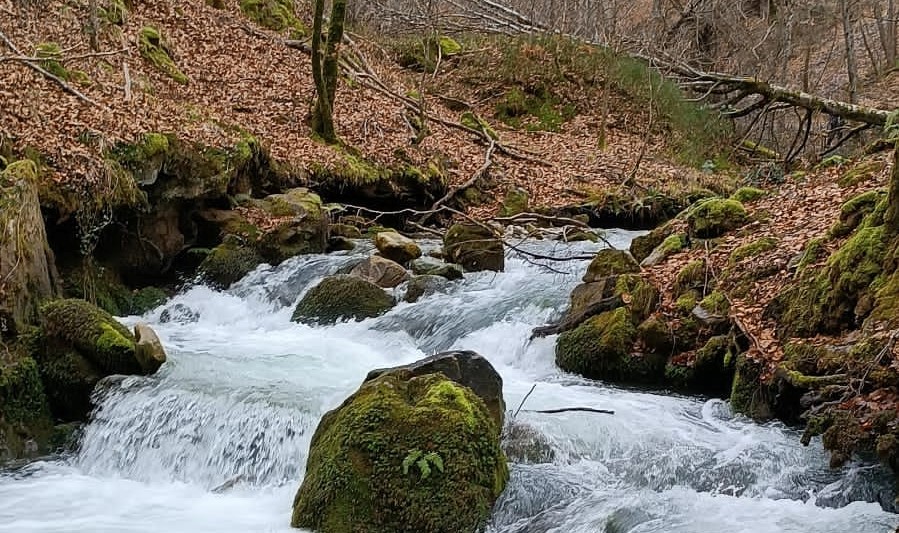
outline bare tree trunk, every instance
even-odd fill
[[[89,0],[88,4],[89,10],[89,36],[90,46],[93,52],[99,51],[98,35],[99,33],[99,12],[98,0]]]
[[[878,32],[881,44],[885,57],[885,68],[887,70],[899,67],[897,63],[897,44],[896,35],[897,25],[895,0],[888,0],[886,14],[884,15],[879,7],[875,8],[875,16],[877,23]]]
[[[312,119],[312,130],[327,142],[333,143],[338,141],[335,129],[333,117],[333,110],[336,94],[339,70],[339,49],[343,36],[346,13],[346,0],[333,0],[327,36],[323,44],[322,39],[325,0],[315,0],[313,19],[312,52],[312,70],[317,93],[317,97]]]
[[[858,81],[857,78],[857,66],[853,30],[853,15],[852,11],[854,6],[850,6],[850,0],[840,0],[841,15],[843,28],[845,47],[846,62],[848,78],[848,85],[847,90],[849,103],[854,104],[857,102]]]

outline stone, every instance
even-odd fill
[[[507,458],[514,463],[535,464],[552,463],[555,457],[555,452],[548,438],[541,432],[533,426],[516,420],[510,422],[504,429],[503,441],[502,445]]]
[[[397,286],[410,278],[408,272],[399,264],[391,260],[378,256],[372,256],[367,258],[353,267],[349,274],[370,282],[382,288],[393,288]]]
[[[166,353],[162,344],[156,333],[148,324],[142,322],[134,325],[134,336],[136,340],[135,355],[145,374],[154,374],[159,368],[167,359]]]
[[[502,241],[486,228],[479,225],[469,224],[455,224],[447,232],[444,238],[444,256],[449,262],[460,264],[465,271],[472,272],[485,270],[504,271],[504,251]]]
[[[207,255],[198,268],[200,279],[217,289],[226,289],[253,271],[256,267],[264,262],[264,258],[251,248],[237,243],[236,240],[227,240],[222,244],[216,247]]]
[[[640,271],[640,266],[631,255],[628,251],[608,248],[599,251],[588,266],[587,271],[582,279],[586,283],[598,281],[609,276],[623,274],[636,273]]]
[[[336,224],[331,224],[329,229],[332,236],[343,237],[349,239],[361,239],[363,235],[361,231],[355,226],[344,223],[338,223]]]
[[[689,210],[686,219],[690,233],[700,238],[715,238],[744,225],[748,220],[748,216],[741,202],[732,199],[708,198],[695,203]]]
[[[414,259],[421,257],[422,253],[420,247],[411,239],[394,231],[383,231],[377,233],[374,238],[374,244],[382,256],[386,258],[401,264],[405,264]]]
[[[431,295],[440,292],[448,285],[448,281],[443,277],[431,275],[414,276],[409,282],[403,299],[409,303],[414,303],[423,297]]]
[[[395,305],[394,298],[377,285],[355,276],[345,275],[337,275],[324,278],[319,284],[309,290],[298,304],[292,316],[294,322],[313,324],[332,324],[338,321],[348,319],[361,320],[378,316],[386,312]]]
[[[355,249],[356,245],[353,241],[345,237],[339,236],[331,236],[328,240],[327,252],[346,251],[350,251]]]
[[[279,194],[268,195],[258,205],[280,221],[275,227],[264,232],[255,247],[268,263],[277,264],[296,255],[325,252],[328,244],[329,215],[325,209],[319,196],[305,188],[295,188]]]
[[[454,533],[480,530],[488,521],[493,505],[504,489],[508,479],[508,466],[500,445],[500,430],[481,398],[470,389],[450,379],[437,368],[418,367],[432,373],[419,373],[412,364],[410,369],[382,371],[366,380],[357,391],[338,407],[323,416],[311,440],[305,476],[294,500],[291,526],[330,533]],[[496,372],[489,374],[478,379],[498,379]]]
[[[529,194],[526,190],[519,187],[511,187],[506,193],[502,204],[499,210],[499,217],[509,217],[523,213],[528,211],[529,207]]]
[[[464,350],[462,351],[450,351],[436,354],[406,365],[370,371],[365,380],[370,381],[388,373],[401,375],[405,379],[439,372],[451,380],[472,390],[484,403],[499,428],[503,427],[505,408],[502,392],[502,379],[486,358],[473,351]]]
[[[438,259],[430,257],[422,257],[411,262],[410,267],[413,273],[417,275],[429,275],[440,276],[449,280],[454,280],[463,278],[463,271],[461,266],[450,263],[446,263]]]

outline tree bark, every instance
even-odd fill
[[[897,141],[894,150],[893,164],[889,183],[888,200],[889,202],[884,221],[887,230],[891,235],[895,235],[899,234],[899,141]]]
[[[334,0],[332,4],[331,16],[329,22],[328,34],[323,44],[322,40],[325,0],[315,0],[313,19],[312,52],[312,63],[313,77],[317,92],[317,96],[312,119],[312,128],[314,132],[327,142],[334,143],[338,141],[333,118],[333,111],[339,74],[339,48],[344,34],[344,22],[346,15],[346,0]]]
[[[841,0],[840,2],[842,23],[843,27],[848,83],[847,91],[849,103],[854,104],[857,102],[858,81],[857,80],[857,65],[854,40],[853,29],[854,22],[852,13],[853,7],[849,5],[849,0]]]

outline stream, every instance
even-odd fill
[[[356,251],[294,258],[274,268],[263,266],[225,292],[195,284],[144,317],[126,317],[124,322],[149,321],[166,346],[170,360],[152,377],[110,378],[97,389],[98,407],[74,455],[45,459],[0,474],[0,532],[289,532],[292,500],[303,476],[309,441],[321,415],[354,391],[370,369],[407,363],[447,349],[472,349],[487,357],[503,377],[506,406],[512,411],[537,382],[525,407],[532,410],[584,406],[615,410],[615,415],[571,412],[556,414],[519,413],[518,417],[546,434],[555,452],[551,464],[511,464],[511,481],[495,509],[488,533],[638,533],[893,532],[899,520],[880,505],[892,501],[892,478],[880,465],[858,462],[832,471],[819,441],[803,448],[798,431],[775,422],[761,425],[732,414],[726,401],[620,388],[562,373],[554,364],[554,337],[529,341],[531,329],[559,315],[587,265],[585,261],[553,262],[551,271],[515,254],[507,256],[506,273],[477,272],[414,304],[402,303],[381,318],[315,328],[290,322],[292,309],[304,290],[371,249],[362,242]],[[533,241],[523,245],[545,254],[582,254],[600,249],[601,244]],[[617,247],[626,247],[634,232],[610,231],[606,237]]]

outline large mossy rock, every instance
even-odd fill
[[[0,464],[6,461],[31,456],[41,451],[42,445],[49,437],[52,430],[52,422],[37,364],[20,346],[0,345]]]
[[[712,238],[717,237],[742,226],[748,221],[748,216],[741,202],[732,199],[710,198],[699,201],[690,208],[686,218],[690,233],[700,238]]]
[[[12,319],[9,328],[37,322],[39,314],[39,308],[42,301],[56,296],[59,291],[53,275],[54,269],[52,252],[49,247],[38,196],[38,178],[36,165],[31,160],[23,160],[8,165],[0,174],[0,281],[0,312]]]
[[[439,372],[421,375],[402,371],[387,371],[367,381],[339,407],[324,415],[312,438],[305,477],[294,501],[291,525],[327,533],[451,533],[480,531],[487,522],[493,505],[505,487],[508,477],[506,460],[500,446],[500,429],[482,400],[470,389],[455,382]]]
[[[205,282],[218,289],[226,289],[250,273],[265,260],[252,248],[240,244],[235,240],[227,239],[224,243],[211,250],[198,268],[198,276]]]
[[[500,271],[504,270],[504,251],[502,241],[486,228],[472,224],[455,224],[447,232],[444,238],[444,254],[447,260],[461,265],[465,271],[471,272],[485,270]]]
[[[91,409],[90,397],[96,383],[105,376],[116,374],[148,374],[157,369],[158,365],[143,366],[138,357],[137,341],[131,333],[108,313],[83,300],[69,299],[50,302],[42,310],[42,324],[38,331],[29,335],[30,349],[36,360],[54,416],[65,421],[84,420]]]
[[[640,272],[640,266],[631,255],[628,251],[613,249],[603,249],[598,252],[588,266],[586,273],[583,277],[583,281],[587,283],[598,281],[609,276],[624,274],[635,273]]]
[[[377,233],[374,238],[374,244],[382,256],[390,260],[403,265],[422,256],[422,252],[419,246],[411,239],[394,231],[383,231]]]
[[[298,304],[292,316],[292,321],[310,324],[332,324],[338,321],[348,319],[360,320],[379,316],[392,308],[395,304],[393,297],[385,292],[381,287],[355,276],[345,275],[337,275],[324,278],[319,284],[309,290]]]
[[[325,209],[319,196],[305,188],[295,188],[279,194],[270,195],[256,204],[279,221],[274,227],[264,232],[256,246],[260,254],[269,262],[276,264],[296,255],[325,252],[328,244],[328,230],[330,217]]]
[[[452,380],[472,390],[486,405],[498,427],[503,427],[505,409],[505,405],[502,393],[502,379],[486,358],[475,352],[466,350],[444,352],[433,355],[410,364],[390,368],[373,370],[366,376],[366,381],[372,380],[386,373],[395,373],[407,379],[412,377],[421,376],[438,372]]]
[[[637,336],[637,331],[626,308],[621,307],[612,311],[605,312],[591,318],[572,330],[562,333],[558,338],[555,351],[557,364],[562,370],[582,375],[587,378],[636,383],[655,383],[660,381],[663,375],[666,354],[656,354],[632,355],[632,348]]]
[[[385,257],[375,256],[371,256],[362,261],[354,266],[350,272],[350,275],[355,276],[370,282],[382,288],[394,288],[410,278],[409,273],[398,263]]]

